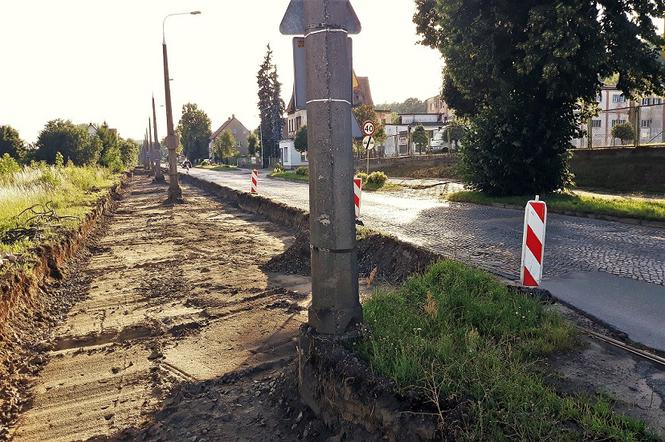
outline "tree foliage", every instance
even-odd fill
[[[7,154],[18,161],[23,161],[25,154],[25,142],[21,139],[17,130],[8,125],[0,126],[0,156]]]
[[[414,130],[412,135],[412,139],[418,148],[420,153],[422,153],[423,148],[429,148],[429,138],[428,134],[423,125],[418,125]]]
[[[616,125],[612,128],[611,133],[612,137],[620,139],[622,144],[624,144],[629,141],[633,141],[635,138],[635,131],[632,124],[628,123],[622,123]]]
[[[121,154],[118,135],[116,131],[109,128],[108,124],[105,122],[97,128],[96,133],[101,142],[102,146],[100,154],[100,164],[113,170],[118,171],[124,167]]]
[[[236,157],[239,153],[237,146],[237,142],[235,138],[230,130],[226,130],[221,134],[217,137],[213,143],[213,152],[219,159],[226,160],[230,158]]]
[[[180,135],[180,141],[183,146],[185,156],[192,161],[200,160],[209,157],[208,147],[210,138],[212,133],[211,128],[211,121],[207,114],[195,104],[188,103],[183,106],[181,119],[178,125],[178,131]]]
[[[260,143],[259,138],[253,131],[248,137],[248,152],[250,156],[254,156],[260,149]]]
[[[384,110],[390,110],[399,114],[422,113],[426,112],[426,107],[425,103],[421,100],[417,98],[412,97],[407,99],[403,102],[387,103],[381,104],[376,106],[376,108]]]
[[[273,52],[268,44],[266,54],[257,74],[258,92],[258,107],[261,121],[262,139],[262,151],[264,167],[267,167],[270,158],[279,158],[280,154],[279,149],[279,142],[282,137],[283,120],[283,116],[285,108],[283,100],[281,98],[281,84],[278,79],[277,68],[273,63]]]
[[[375,126],[375,132],[373,136],[378,143],[384,142],[386,137],[385,132],[385,128],[381,121],[378,120],[375,110],[374,106],[367,104],[353,108],[353,112],[355,117],[358,122],[358,124],[362,126],[363,122],[368,121],[374,122]]]
[[[295,148],[298,152],[303,153],[308,150],[308,138],[307,125],[303,125],[298,131],[295,138],[294,143]]]
[[[130,139],[124,139],[120,138],[119,147],[121,160],[125,167],[130,167],[136,165],[138,161],[138,156],[140,149],[140,145],[136,142]]]
[[[78,126],[67,120],[58,119],[49,121],[39,135],[37,143],[37,149],[35,153],[35,159],[44,161],[54,165],[57,152],[60,152],[64,157],[72,160],[75,165],[93,165],[98,162],[102,148],[102,142],[99,137],[90,135],[85,126]]]
[[[658,50],[665,42],[657,33],[652,17],[663,16],[665,3],[648,0],[532,0],[523,2],[464,0],[416,0],[417,12],[414,19],[423,44],[439,49],[446,61],[444,72],[443,97],[459,116],[470,118],[470,127],[462,146],[466,177],[471,186],[493,194],[519,194],[542,193],[563,188],[570,180],[567,163],[570,142],[579,133],[581,105],[594,102],[601,88],[601,79],[618,73],[617,87],[629,96],[639,93],[662,93],[665,68],[659,58]]]

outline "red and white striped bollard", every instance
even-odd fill
[[[355,216],[357,220],[360,216],[360,208],[362,192],[362,178],[353,178],[354,186],[354,196],[355,212]]]
[[[523,243],[520,278],[522,285],[529,287],[538,287],[541,283],[543,272],[543,264],[547,214],[547,207],[545,202],[539,200],[539,195],[536,199],[528,202],[525,209],[525,213]]]
[[[258,171],[255,169],[253,169],[251,175],[251,186],[250,190],[251,194],[258,194]]]

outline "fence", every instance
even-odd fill
[[[574,147],[580,148],[631,147],[649,145],[665,145],[665,105],[658,99],[644,99],[642,105],[602,110],[598,115],[591,118],[583,128],[586,132],[584,137],[573,140]],[[630,139],[623,140],[613,137],[612,130],[615,126],[626,123],[630,125],[634,136]]]

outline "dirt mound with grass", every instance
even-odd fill
[[[373,279],[389,283],[398,283],[403,281],[412,274],[424,272],[427,267],[437,260],[437,256],[433,253],[415,246],[399,241],[392,237],[362,229],[359,233],[357,243],[359,272],[361,276],[367,277],[373,274]],[[267,271],[310,276],[310,241],[309,232],[303,232],[298,235],[292,245],[281,254],[273,258],[264,265],[263,269]]]

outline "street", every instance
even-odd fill
[[[662,326],[662,319],[665,315],[665,233],[663,229],[569,216],[550,214],[547,228],[543,286],[559,299],[597,318],[627,335],[632,340],[659,350],[665,350],[665,330]],[[516,210],[441,201],[412,190],[397,192],[364,192],[362,197],[361,218],[366,226],[429,249],[444,256],[472,264],[510,280],[518,280],[522,239],[523,212]],[[259,181],[259,194],[289,205],[308,210],[308,184],[267,178],[262,172]],[[248,170],[220,172],[197,168],[189,170],[191,175],[241,191],[249,191],[250,179]]]

